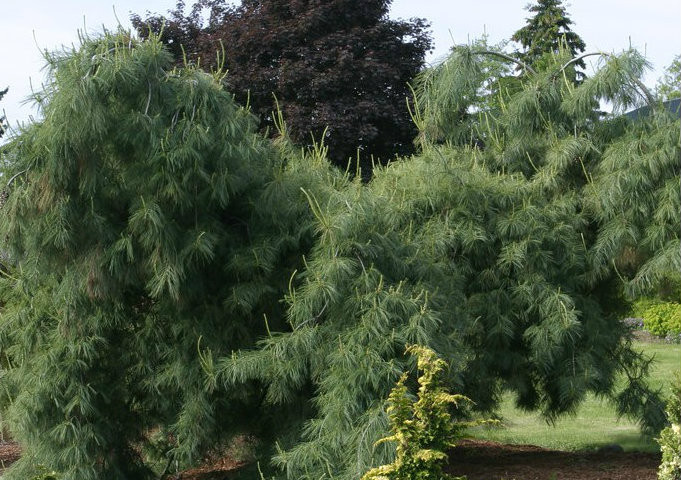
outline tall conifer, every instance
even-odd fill
[[[519,58],[530,65],[534,64],[547,54],[556,53],[562,48],[568,51],[573,57],[585,50],[585,44],[581,37],[571,29],[572,22],[567,13],[566,9],[562,4],[562,0],[537,0],[536,4],[527,6],[528,11],[534,13],[532,17],[527,19],[527,24],[518,30],[512,35],[511,39],[521,44],[523,51],[518,53]],[[576,63],[577,67],[585,68],[585,63],[581,60]]]

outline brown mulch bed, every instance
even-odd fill
[[[12,442],[8,442],[2,441],[0,444],[0,475],[4,469],[19,458],[21,453],[20,448],[16,443]]]
[[[218,460],[204,465],[200,467],[184,471],[179,475],[173,478],[184,480],[221,480],[225,478],[228,473],[238,469],[245,464],[235,461],[229,458],[222,458]]]
[[[633,336],[634,340],[645,343],[651,343],[655,344],[666,343],[664,338],[654,335],[649,332],[645,330],[633,330]]]
[[[529,445],[505,445],[492,442],[472,441],[465,441],[450,452],[450,473],[454,475],[466,475],[469,480],[624,480],[655,480],[660,458],[659,454],[632,452],[609,453],[597,452],[567,452],[551,450]]]
[[[467,476],[469,480],[655,480],[660,458],[659,454],[632,452],[609,453],[597,452],[567,452],[551,450],[529,445],[505,445],[492,442],[474,441],[464,441],[450,452],[450,466],[448,470],[452,475]],[[228,458],[221,458],[199,468],[188,470],[173,478],[185,480],[221,480],[243,465]],[[0,472],[20,457],[20,450],[17,444],[3,441],[0,445]]]

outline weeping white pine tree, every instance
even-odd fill
[[[565,52],[545,56],[543,70],[535,71],[521,63],[523,74],[509,81],[500,65],[490,69],[490,64],[515,61],[493,49],[475,47],[458,47],[443,64],[421,76],[417,83],[417,98],[421,106],[417,120],[420,124],[423,148],[441,150],[445,144],[471,150],[468,161],[502,175],[519,174],[553,201],[570,202],[584,225],[577,230],[586,255],[580,273],[572,279],[581,293],[610,320],[596,332],[583,331],[581,335],[617,335],[626,342],[627,336],[616,319],[621,312],[624,289],[634,295],[656,286],[656,282],[681,270],[681,258],[678,226],[681,222],[679,192],[679,118],[668,111],[642,83],[641,78],[647,66],[644,58],[633,49],[618,55],[590,53],[574,58]],[[615,360],[614,368],[626,374],[629,384],[620,391],[608,390],[602,392],[612,397],[621,413],[641,419],[643,426],[659,426],[663,419],[658,401],[646,389],[642,381],[648,361],[629,348],[622,348],[613,359],[621,355],[627,361]],[[572,83],[574,65],[588,56],[600,56],[600,68],[577,87]],[[624,110],[645,104],[645,115],[623,116]],[[603,100],[614,106],[614,114],[606,115],[597,108]],[[587,305],[578,309],[583,323],[591,308]],[[442,97],[450,106],[445,112]]]
[[[661,205],[678,175],[671,161],[679,156],[678,121],[657,112],[641,123],[601,118],[594,108],[601,97],[626,106],[637,100],[643,63],[633,51],[609,59],[600,72],[576,87],[564,73],[575,61],[558,55],[498,87],[487,74],[508,75],[505,56],[458,48],[442,66],[425,73],[416,88],[422,153],[379,170],[368,185],[336,173],[326,164],[323,148],[301,154],[283,141],[278,149],[254,135],[248,113],[236,106],[215,77],[191,68],[175,70],[156,38],[141,43],[119,34],[85,41],[80,49],[50,58],[52,80],[41,100],[45,118],[17,136],[6,154],[9,197],[0,220],[8,260],[1,283],[3,310],[0,325],[2,413],[25,452],[7,478],[27,478],[39,464],[55,470],[68,480],[143,478],[151,473],[138,454],[151,429],[169,433],[173,465],[191,464],[214,443],[244,431],[260,436],[265,447],[279,447],[272,460],[282,476],[291,479],[355,479],[394,455],[388,445],[373,446],[387,431],[385,401],[396,380],[415,367],[404,355],[405,344],[428,345],[449,363],[448,386],[473,399],[480,410],[493,410],[504,390],[516,392],[519,405],[542,411],[549,419],[574,410],[589,391],[612,397],[621,409],[654,429],[664,421],[660,402],[644,383],[647,360],[635,351],[612,306],[618,298],[620,275],[631,274],[640,285],[676,262],[678,208]],[[623,388],[615,381],[622,372],[628,377]]]
[[[307,206],[295,180],[309,183],[330,173],[326,165],[309,165],[286,178],[287,168],[272,147],[255,135],[250,114],[236,105],[215,76],[193,68],[176,70],[158,38],[139,42],[122,33],[84,41],[80,48],[49,57],[50,81],[39,99],[44,119],[25,128],[7,151],[8,199],[0,214],[5,262],[1,284],[3,309],[0,325],[3,415],[13,436],[22,446],[22,456],[5,478],[30,478],[38,464],[55,470],[69,480],[143,478],[151,472],[141,463],[138,446],[148,430],[161,426],[177,440],[172,457],[190,462],[221,436],[255,422],[259,418],[242,414],[258,404],[258,390],[244,387],[217,393],[206,385],[197,345],[223,356],[265,334],[264,314],[273,329],[284,329],[280,300],[310,238]]]

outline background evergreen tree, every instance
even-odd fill
[[[345,170],[350,159],[355,164],[358,152],[365,178],[370,176],[372,159],[385,163],[397,156],[412,152],[416,131],[407,109],[407,98],[411,96],[407,84],[422,68],[425,54],[432,44],[423,19],[393,20],[388,18],[389,0],[311,0],[307,1],[249,0],[234,8],[224,1],[197,3],[189,15],[184,16],[181,2],[164,25],[163,39],[175,52],[177,62],[183,62],[181,44],[188,60],[201,62],[204,67],[213,67],[222,60],[229,73],[226,78],[229,89],[261,119],[261,130],[274,130],[274,109],[281,108],[293,141],[301,145],[311,145],[311,139],[325,139],[331,161]],[[133,15],[133,23],[143,37],[150,30],[159,32],[164,19],[155,15],[144,20]],[[203,5],[210,6],[209,21],[204,25],[200,12]]]
[[[656,87],[656,93],[660,96],[662,100],[669,100],[681,97],[681,55],[677,55],[669,66],[665,70],[665,72],[662,78],[658,80]]]
[[[571,30],[572,22],[567,14],[566,8],[562,4],[562,0],[537,0],[536,4],[527,6],[528,11],[535,13],[532,17],[527,19],[527,24],[512,35],[511,39],[521,44],[523,51],[518,52],[518,57],[527,64],[534,65],[546,54],[559,52],[561,47],[567,50],[573,57],[585,50],[585,44],[579,35]],[[576,67],[586,68],[582,59],[575,63]],[[583,73],[579,72],[577,78],[583,77]]]

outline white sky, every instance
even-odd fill
[[[102,25],[112,29],[118,24],[114,11],[123,25],[129,28],[129,13],[134,12],[144,17],[146,11],[165,13],[175,5],[175,0],[0,0],[0,31],[4,40],[0,52],[0,89],[9,86],[10,90],[0,104],[12,124],[26,120],[35,113],[33,106],[21,104],[30,93],[30,81],[37,88],[43,79],[41,50],[77,43],[77,30],[86,25],[89,30],[101,30]],[[646,76],[646,83],[652,87],[675,55],[681,53],[681,2],[677,0],[572,0],[568,4],[568,12],[573,22],[573,28],[586,42],[587,50],[620,51],[631,44],[644,52],[655,69]],[[427,60],[432,61],[445,55],[450,46],[478,37],[486,31],[493,43],[509,38],[515,30],[524,25],[529,13],[524,9],[529,0],[393,0],[391,16],[400,18],[423,17],[431,21],[435,50]]]

